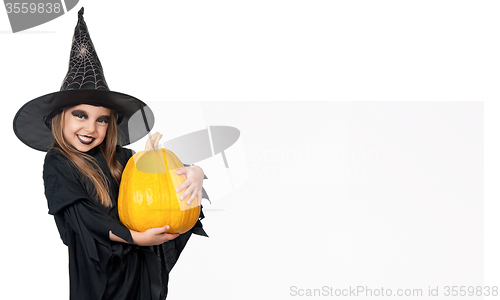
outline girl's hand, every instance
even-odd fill
[[[159,245],[168,241],[176,238],[180,234],[172,234],[166,232],[171,228],[168,226],[163,226],[165,227],[151,228],[143,232],[139,232],[130,230],[133,238],[134,244],[141,246],[148,246]]]
[[[189,167],[185,167],[180,169],[175,173],[179,175],[184,174],[186,175],[186,180],[180,185],[176,188],[176,192],[179,192],[186,188],[185,192],[180,196],[180,200],[183,200],[188,197],[187,203],[188,205],[197,197],[198,206],[201,205],[202,193],[202,186],[204,177],[204,173],[202,169],[198,166],[191,166]]]

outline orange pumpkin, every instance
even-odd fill
[[[118,211],[121,222],[129,229],[141,232],[154,227],[170,226],[169,233],[184,233],[193,227],[199,218],[200,208],[197,203],[197,199],[193,200],[189,206],[187,202],[187,198],[181,201],[180,197],[184,190],[176,194],[175,189],[186,179],[185,175],[176,175],[177,170],[184,167],[178,158],[170,151],[166,149],[158,149],[158,142],[161,137],[160,133],[155,133],[148,140],[146,144],[146,150],[137,153],[131,157],[123,170],[118,199]]]

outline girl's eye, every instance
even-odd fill
[[[100,118],[102,119],[98,119],[97,122],[103,124],[108,124],[108,119],[104,118]]]
[[[87,115],[79,111],[74,111],[73,110],[72,115],[79,119],[83,119],[87,118]]]

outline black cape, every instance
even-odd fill
[[[53,215],[63,243],[69,247],[70,300],[78,300],[114,299],[121,300],[152,300],[165,299],[168,291],[168,274],[178,259],[192,233],[207,236],[200,221],[204,216],[202,211],[197,223],[192,229],[173,240],[157,246],[145,247],[134,245],[130,232],[119,220],[117,205],[119,185],[112,177],[102,152],[97,147],[86,153],[95,158],[109,183],[109,192],[113,203],[112,207],[104,207],[95,196],[95,190],[89,180],[83,179],[63,154],[56,150],[51,150],[46,154],[43,172],[46,198],[48,202],[49,214]],[[132,154],[132,150],[117,146],[117,159],[124,167]],[[128,244],[109,240],[109,231],[128,242]]]

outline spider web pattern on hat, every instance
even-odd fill
[[[103,69],[98,57],[91,39],[85,22],[83,19],[83,11],[80,11],[78,20],[73,39],[68,71],[60,90],[100,89],[110,91],[104,77]]]

